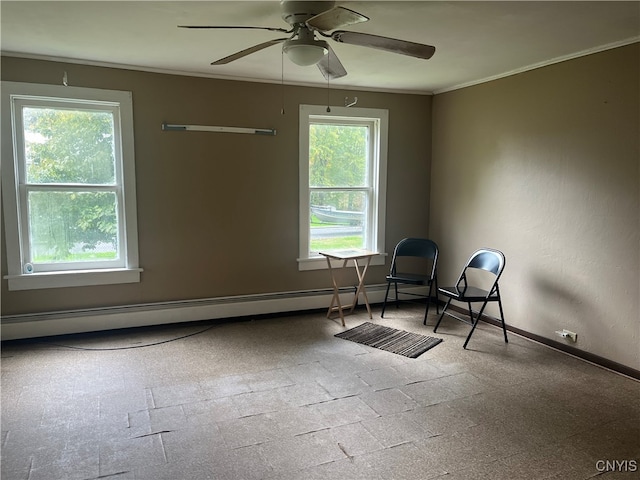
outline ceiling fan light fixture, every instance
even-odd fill
[[[292,62],[300,66],[308,66],[316,64],[328,53],[328,46],[327,42],[320,40],[294,39],[286,41],[283,46],[283,50]]]

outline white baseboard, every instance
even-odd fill
[[[2,317],[0,335],[2,340],[11,340],[116,329],[248,316],[311,310],[328,308],[333,294],[331,289],[320,290],[288,292],[215,298],[88,309],[5,316]],[[383,303],[386,284],[367,286],[367,296],[371,304]],[[355,292],[345,288],[340,296],[342,305],[351,304]],[[415,290],[421,290],[425,287],[419,287]]]

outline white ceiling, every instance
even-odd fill
[[[437,51],[430,61],[329,41],[348,72],[348,76],[331,82],[335,87],[418,93],[437,93],[605,49],[640,41],[640,1],[586,1],[487,2],[483,1],[337,1],[338,5],[354,10],[370,18],[368,22],[343,28],[347,30],[374,34],[434,45]],[[293,84],[326,85],[324,78],[315,66],[300,67],[282,58],[280,46],[273,46],[226,65],[211,67],[210,62],[256,44],[288,35],[264,30],[188,30],[177,28],[178,24],[240,25],[290,28],[280,17],[279,1],[109,1],[5,1],[0,2],[2,55],[42,58],[200,76],[273,82]]]

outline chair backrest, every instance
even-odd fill
[[[467,269],[476,269],[486,271],[496,276],[489,291],[493,292],[504,269],[506,262],[504,254],[498,250],[487,248],[482,248],[473,253],[465,265],[461,273],[456,285],[459,285],[463,281],[466,286],[467,282]]]
[[[400,257],[419,257],[432,261],[431,267],[432,271],[431,276],[435,275],[438,255],[439,250],[437,244],[432,240],[420,238],[405,238],[398,243],[395,247],[391,266],[391,273],[396,274],[397,258]]]
[[[468,268],[476,268],[490,272],[499,277],[505,267],[505,258],[503,253],[497,250],[485,248],[474,252],[467,263]]]

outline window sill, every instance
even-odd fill
[[[143,270],[140,268],[124,269],[86,270],[57,272],[36,273],[16,275],[8,275],[3,278],[8,279],[8,287],[9,291],[54,288],[87,286],[128,283],[136,283],[140,281],[140,274]]]
[[[301,271],[320,270],[322,269],[327,270],[328,268],[326,257],[318,256],[319,257],[305,258],[301,258],[297,259],[298,263],[298,270]],[[370,266],[381,265],[385,264],[387,253],[381,253],[376,256],[371,258]],[[331,266],[340,266],[342,262],[334,262]],[[348,266],[352,266],[352,262],[350,261]]]

